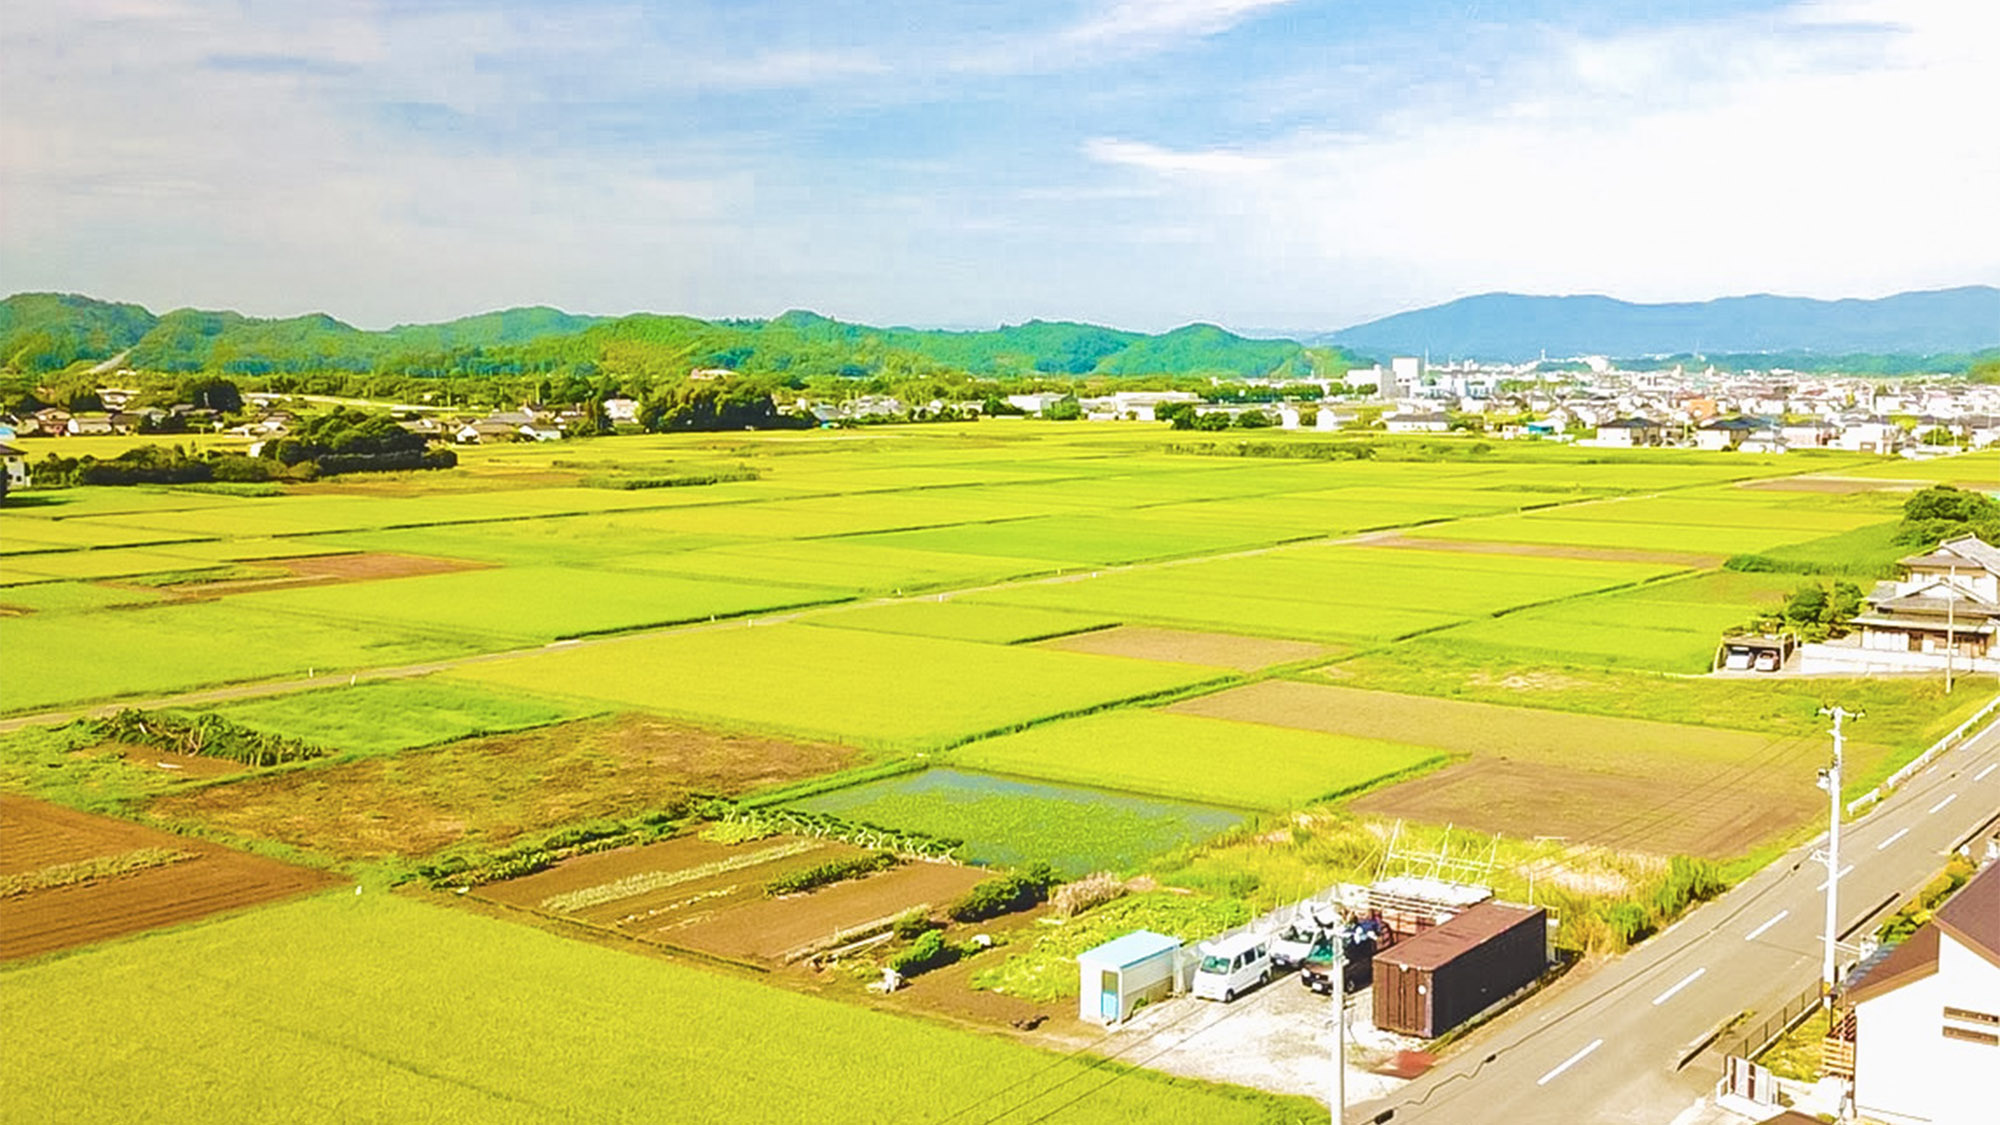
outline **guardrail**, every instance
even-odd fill
[[[1850,814],[1863,805],[1880,800],[1916,773],[1933,762],[1941,755],[1966,738],[1971,730],[1991,716],[2000,706],[2000,695],[1996,695],[1973,715],[1933,744],[1917,757],[1899,769],[1874,789],[1848,803],[1845,810]]]

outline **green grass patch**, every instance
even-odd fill
[[[163,596],[152,590],[127,587],[111,587],[79,582],[49,582],[0,590],[0,604],[27,612],[40,613],[72,613],[154,603]]]
[[[962,855],[971,862],[1016,867],[1040,861],[1073,878],[1098,870],[1129,871],[1151,857],[1212,836],[1242,822],[1242,814],[1206,806],[1156,800],[972,774],[952,769],[934,769],[821,794],[795,803],[795,807],[879,827],[920,832],[963,840]]]
[[[94,700],[180,691],[198,687],[309,672],[345,674],[350,669],[418,663],[468,653],[477,647],[473,640],[378,624],[358,629],[353,621],[275,613],[238,599],[150,606],[83,618],[40,614],[0,619],[0,646],[9,653],[3,706],[9,713]]]
[[[1361,788],[1377,780],[1444,759],[1436,750],[1399,742],[1137,709],[1123,709],[1041,726],[964,746],[951,753],[952,762],[974,769],[1250,808],[1281,809]]]
[[[11,1058],[1,1105],[9,1119],[90,1122],[295,1119],[516,1121],[647,1119],[668,1116],[747,1122],[916,1120],[1014,1105],[1004,1122],[1135,1120],[1233,1125],[1305,1119],[1317,1103],[1161,1078],[962,1031],[565,939],[529,927],[385,895],[335,893],[0,972],[0,1018],[13,1040],[38,1045]],[[662,1044],[670,1046],[674,1065],[661,1066]]]
[[[1075,958],[1082,952],[1140,928],[1176,937],[1191,945],[1250,921],[1253,912],[1242,900],[1159,892],[1126,896],[1090,910],[1039,933],[1025,949],[1013,953],[999,965],[973,973],[972,987],[1040,1001],[1051,1001],[1079,994],[1079,974]]]
[[[53,727],[31,726],[0,734],[0,792],[30,796],[71,807],[102,811],[177,788],[187,780],[182,774],[157,768],[148,760],[127,761],[121,747],[107,746],[91,720],[80,720]]]
[[[600,712],[603,708],[483,688],[473,684],[436,677],[376,681],[226,704],[210,711],[241,726],[345,752],[378,753],[399,751],[479,735],[500,733],[580,718]]]
[[[1860,579],[1889,577],[1894,574],[1898,560],[1915,552],[1911,545],[1892,542],[1902,523],[1893,520],[1862,527],[1821,538],[1774,548],[1755,554],[1732,556],[1725,565],[1733,571],[1755,572],[1760,571],[1813,575],[1836,575]]]

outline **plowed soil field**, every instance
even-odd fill
[[[1362,796],[1351,804],[1358,811],[1434,823],[1454,824],[1515,837],[1558,836],[1577,842],[1663,855],[1684,854],[1721,859],[1745,853],[1756,844],[1796,825],[1802,817],[1799,809],[1768,803],[1713,779],[1669,786],[1656,779],[1558,768],[1527,762],[1480,758]]]
[[[57,878],[60,871],[153,849],[188,857],[115,875],[106,875],[0,897],[0,960],[10,960],[82,945],[112,937],[191,921],[222,911],[283,898],[340,881],[332,875],[234,851],[203,841],[175,836],[138,825],[12,796],[0,799],[0,875]]]
[[[991,874],[981,868],[914,861],[864,879],[826,887],[806,895],[758,899],[660,936],[675,944],[729,956],[777,962],[842,932],[889,919],[918,907],[940,908],[960,897]]]
[[[573,859],[544,872],[483,887],[476,893],[495,901],[574,917],[654,941],[736,959],[778,964],[794,953],[846,931],[921,906],[942,907],[991,874],[983,868],[913,861],[868,877],[776,899],[763,890],[772,878],[831,861],[861,855],[862,850],[849,844],[781,837],[725,846],[691,837]]]

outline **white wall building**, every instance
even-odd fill
[[[1990,865],[1944,905],[1933,918],[1887,956],[1848,983],[1842,1004],[1851,1014],[1855,1108],[1863,1117],[1893,1125],[1976,1125],[1992,1120],[1996,1104],[1996,1074],[2000,1072],[2000,865]]]

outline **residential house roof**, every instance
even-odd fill
[[[1996,966],[2000,966],[2000,865],[1992,865],[1972,880],[1940,908],[1933,917],[1933,924]]]
[[[1900,561],[1903,566],[1915,569],[1943,569],[1955,566],[1975,565],[1991,573],[2000,574],[2000,550],[1973,536],[1969,535],[1943,542],[1929,554],[1908,557]]]
[[[1885,957],[1850,980],[1845,990],[1846,1003],[1855,1004],[1877,997],[1935,974],[1938,970],[1940,933],[1945,933],[1995,966],[2000,966],[2000,864],[1992,864],[1978,874],[1938,909],[1932,918]]]
[[[1849,980],[1844,993],[1846,1004],[1853,1005],[1883,995],[1936,973],[1938,964],[1938,931],[1934,925],[1927,923],[1856,977]]]

